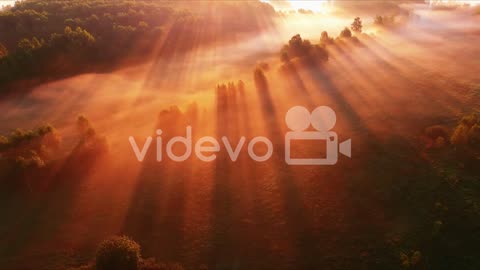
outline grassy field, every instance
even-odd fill
[[[433,10],[419,7],[414,16],[394,27],[373,25],[364,18],[364,32],[347,37],[340,34],[346,25],[336,22],[331,26],[327,18],[341,15],[279,14],[273,30],[261,11],[250,33],[219,38],[211,42],[194,41],[184,50],[168,51],[168,57],[160,54],[145,63],[119,68],[110,72],[81,74],[39,85],[23,92],[1,97],[0,180],[0,269],[92,269],[99,244],[113,235],[125,235],[140,244],[142,257],[169,264],[170,269],[479,269],[480,217],[480,157],[478,119],[480,100],[478,19],[463,9]],[[311,110],[318,106],[330,106],[337,114],[336,131],[340,142],[352,138],[352,158],[341,156],[335,166],[290,166],[285,163],[285,113],[296,104]],[[132,135],[141,146],[148,136],[158,137],[157,129],[161,129],[163,145],[174,136],[184,136],[187,125],[193,126],[193,142],[204,136],[227,137],[235,143],[244,135],[247,142],[256,136],[269,137],[275,150],[267,162],[254,162],[244,146],[236,162],[231,161],[223,147],[212,163],[204,162],[193,156],[184,162],[156,161],[155,146],[149,149],[143,162],[138,162],[127,139]],[[313,34],[296,26],[302,20],[319,25]],[[296,148],[301,156],[310,156],[319,150],[310,145]],[[319,37],[330,26],[328,44]],[[174,45],[177,33],[164,36]],[[199,35],[208,30],[200,27],[191,31]],[[159,266],[148,268],[145,261],[139,269],[164,269]],[[180,147],[173,150],[180,154],[184,149]],[[315,35],[307,42],[303,37]],[[16,127],[25,129],[11,132]]]

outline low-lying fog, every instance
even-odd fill
[[[235,262],[230,268],[271,269],[273,264],[283,269],[302,269],[297,265],[322,256],[327,262],[338,261],[336,269],[349,269],[342,262],[355,263],[347,256],[361,256],[362,264],[366,254],[377,263],[382,253],[368,247],[384,240],[390,226],[404,230],[388,203],[379,199],[390,195],[368,181],[375,179],[414,181],[410,170],[418,165],[394,152],[385,158],[383,148],[390,150],[390,143],[382,144],[382,152],[370,151],[368,143],[400,137],[410,144],[427,126],[457,122],[459,116],[479,108],[480,91],[478,71],[480,66],[480,17],[467,7],[433,9],[425,4],[407,5],[414,11],[395,26],[383,29],[372,26],[373,16],[398,14],[398,9],[371,10],[357,3],[357,7],[317,14],[284,14],[276,18],[276,26],[250,36],[223,33],[229,40],[196,47],[187,53],[176,53],[168,57],[154,55],[151,62],[103,74],[86,74],[38,86],[30,91],[0,98],[0,134],[5,134],[16,128],[30,129],[43,123],[50,123],[61,132],[66,157],[77,140],[74,134],[77,116],[82,114],[88,118],[98,134],[105,135],[111,151],[105,156],[76,162],[67,159],[66,174],[54,171],[64,162],[61,158],[55,164],[51,178],[66,184],[66,193],[56,187],[48,198],[39,203],[20,197],[27,202],[24,213],[15,211],[14,203],[6,204],[5,211],[11,211],[3,231],[7,243],[27,242],[10,248],[18,251],[17,259],[10,261],[18,268],[34,259],[57,258],[78,250],[93,252],[100,241],[113,234],[126,234],[142,244],[142,255],[165,261],[179,261],[195,267],[206,262],[219,268],[226,268],[217,262]],[[310,109],[325,104],[336,110],[339,141],[352,138],[352,160],[344,157],[337,166],[286,166],[281,151],[268,162],[256,163],[241,155],[237,163],[229,162],[220,151],[216,162],[207,163],[192,159],[182,163],[156,162],[154,151],[150,151],[145,163],[138,162],[127,138],[134,135],[141,148],[147,136],[152,136],[157,128],[163,129],[162,139],[171,136],[170,130],[184,132],[186,123],[182,117],[170,117],[159,112],[175,105],[186,111],[194,101],[198,106],[198,121],[194,132],[220,137],[227,134],[234,145],[240,136],[267,136],[280,149],[287,129],[284,122],[286,110],[298,104]],[[333,38],[357,16],[362,18],[366,35],[359,35],[360,43],[340,42],[328,47],[330,60],[315,67],[297,61],[285,66],[280,59],[280,49],[297,33],[317,45],[323,30]],[[246,84],[244,96],[240,91],[216,91],[216,85],[240,80]],[[253,75],[257,66],[264,71],[266,82],[258,71]],[[399,144],[395,148],[402,150],[406,144]],[[400,217],[410,222],[409,215]]]
[[[299,34],[317,44],[322,31],[328,31],[330,36],[336,37],[344,27],[349,26],[355,15],[348,15],[344,13],[291,14],[285,13],[276,19],[276,27],[253,36],[234,35],[226,42],[198,47],[192,51],[167,58],[160,57],[146,64],[126,68],[107,74],[86,74],[39,86],[25,95],[3,98],[0,104],[2,109],[0,133],[4,134],[16,128],[28,129],[43,123],[49,123],[62,131],[67,141],[69,127],[80,114],[86,115],[99,131],[109,137],[109,143],[126,145],[127,134],[147,135],[153,131],[160,111],[176,104],[184,110],[191,102],[196,102],[202,111],[213,113],[215,106],[215,88],[217,84],[241,80],[245,82],[251,102],[258,102],[253,81],[253,70],[258,64],[267,63],[269,67],[266,73],[274,105],[280,107],[279,118],[293,101],[304,102],[292,84],[278,72],[281,65],[279,54],[280,49],[294,34]],[[366,46],[347,48],[342,52],[330,50],[330,58],[323,71],[333,82],[340,93],[363,120],[377,128],[376,123],[389,115],[401,122],[396,113],[402,113],[402,119],[414,119],[420,114],[426,117],[434,114],[426,108],[433,103],[442,104],[446,115],[458,113],[462,108],[454,105],[454,101],[467,102],[465,94],[469,93],[472,83],[477,83],[479,61],[480,18],[472,15],[472,10],[465,7],[443,10],[433,10],[427,5],[416,4],[408,6],[413,12],[407,22],[389,31],[376,28],[373,24],[373,15],[363,17],[364,32],[372,38],[362,42]],[[298,73],[313,101],[318,104],[326,103],[325,89],[311,82],[313,78],[306,78],[302,70]]]

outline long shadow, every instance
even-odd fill
[[[376,101],[368,96],[368,91],[375,88],[378,93],[381,93],[385,96],[391,97],[383,85],[378,83],[372,79],[370,74],[363,72],[357,63],[351,58],[347,59],[344,55],[349,53],[341,47],[343,46],[335,46],[334,48],[329,50],[333,54],[331,58],[338,64],[338,69],[335,70],[335,72],[341,73],[342,81],[347,83],[349,89],[351,89],[349,93],[355,100],[364,106],[377,106],[380,104],[371,104]]]
[[[315,233],[313,224],[306,211],[304,202],[297,187],[294,182],[295,176],[292,170],[286,165],[284,155],[285,152],[284,135],[281,130],[277,115],[271,95],[268,80],[261,70],[256,69],[254,73],[254,79],[258,97],[260,98],[261,106],[265,106],[262,110],[262,116],[268,130],[270,139],[273,141],[274,147],[273,155],[271,161],[276,171],[276,177],[275,181],[280,189],[285,218],[285,222],[293,239],[294,243],[291,243],[298,253],[298,257],[294,258],[296,267],[300,269],[308,269],[313,268],[317,265],[319,260],[318,255],[318,235]]]
[[[371,57],[373,57],[379,61],[383,67],[390,67],[391,70],[396,70],[394,74],[396,78],[401,80],[403,83],[412,87],[412,91],[420,91],[429,102],[435,104],[437,108],[447,111],[452,108],[461,108],[465,104],[459,98],[451,93],[451,88],[457,89],[468,88],[468,86],[461,85],[456,79],[451,78],[447,78],[443,75],[433,71],[430,71],[404,58],[401,58],[391,53],[385,48],[380,49],[395,60],[390,64],[377,53],[369,47],[366,47],[365,52]],[[423,78],[435,77],[435,80],[431,80],[432,86],[443,91],[435,91],[436,97],[432,95],[432,89],[429,87],[424,87],[421,80],[423,75]],[[412,71],[405,71],[403,72],[394,67],[396,61],[400,61],[403,65],[407,65],[406,68],[412,68]],[[448,86],[442,85],[438,85],[438,81],[442,80],[448,80]],[[368,41],[374,43],[377,48],[382,45],[370,38]]]
[[[242,245],[248,249],[243,252],[249,259],[262,257],[266,264],[269,260],[268,256],[270,252],[264,242],[260,243],[259,239],[265,238],[266,234],[270,230],[271,222],[267,219],[271,213],[269,207],[265,205],[266,198],[262,197],[261,192],[263,187],[259,181],[261,170],[257,164],[250,160],[249,155],[243,154],[240,157],[236,167],[239,175],[239,181],[242,181],[244,185],[243,200],[247,200],[248,210],[248,215],[247,219],[252,221],[242,225],[249,234],[242,234]],[[252,104],[248,103],[252,100],[247,98],[245,89],[242,82],[239,86],[239,100],[237,112],[239,112],[241,123],[240,129],[241,133],[239,135],[244,135],[247,139],[247,143],[253,136],[251,123],[253,116],[251,109]],[[252,269],[262,263],[256,262],[246,266]]]
[[[145,157],[143,168],[138,176],[138,181],[134,190],[123,228],[121,232],[132,237],[140,242],[146,257],[152,256],[164,261],[183,261],[183,256],[185,209],[185,190],[192,173],[192,159],[179,163],[169,160],[164,151],[162,161],[156,161],[156,146],[155,139],[158,134],[154,134],[150,150]],[[185,126],[190,125],[195,125],[197,119],[189,119],[174,106],[171,110],[160,112],[157,128],[162,130],[163,152],[167,141],[175,136],[185,136]]]
[[[311,95],[308,90],[293,63],[289,61],[283,64],[281,68],[280,73],[286,77],[289,84],[288,83],[289,88],[287,92],[293,96],[300,96],[302,104],[306,104],[310,107],[314,107],[314,103],[311,98]]]
[[[307,73],[311,79],[315,84],[320,89],[330,97],[333,101],[336,107],[337,111],[341,111],[343,113],[341,117],[346,116],[348,121],[350,122],[350,127],[355,130],[356,129],[360,130],[364,132],[369,136],[374,136],[357,112],[347,100],[340,90],[333,82],[328,75],[324,73],[321,65],[318,64],[314,66],[309,65],[305,65],[304,68]]]
[[[234,233],[236,222],[234,212],[237,205],[235,199],[234,192],[236,192],[233,187],[237,179],[234,176],[233,169],[228,159],[226,151],[220,151],[217,155],[215,162],[215,167],[213,183],[212,200],[211,250],[209,256],[209,265],[214,267],[214,269],[234,267],[234,255],[237,244]],[[236,103],[235,99],[236,91],[234,86],[230,82],[229,85],[218,85],[216,91],[216,136],[218,140],[225,136],[230,139],[236,128],[237,123],[234,116]]]
[[[368,86],[374,88],[388,98],[392,98],[392,97],[385,87],[383,87],[377,82],[373,80],[372,76],[372,72],[376,73],[376,70],[370,70],[370,73],[366,71],[364,67],[356,60],[350,55],[352,50],[357,49],[358,45],[348,45],[346,43],[342,44],[338,44],[335,48],[337,48],[341,57],[346,60],[353,70],[352,73],[355,73],[356,76],[367,82]],[[390,69],[391,72],[395,72],[393,66]],[[365,46],[361,46],[361,49],[365,50]],[[372,59],[378,60],[381,58],[373,58]],[[383,67],[377,69],[381,69],[383,72]],[[387,65],[386,61],[384,64]]]
[[[395,74],[401,74],[405,73],[401,71],[397,68],[394,68],[395,65],[398,66],[402,65],[404,67],[410,69],[410,74],[418,77],[419,76],[431,77],[442,78],[452,80],[452,78],[445,78],[445,76],[439,73],[432,70],[428,70],[422,67],[414,62],[403,57],[401,57],[391,52],[381,44],[375,39],[370,37],[364,37],[365,41],[368,45],[366,52],[371,56],[382,60],[383,66],[386,63],[391,67],[397,71]],[[455,96],[451,94],[446,91],[442,91],[448,100],[455,102],[455,106],[461,106],[462,102]],[[371,48],[373,48],[380,51],[388,56],[393,62],[389,63],[385,60]],[[465,86],[461,85],[458,81],[454,79],[453,83],[455,84],[456,88],[460,89]],[[400,78],[405,82],[410,81],[408,77],[404,76]],[[432,80],[432,84],[437,84],[437,80]],[[444,87],[439,86],[440,89]],[[424,90],[424,94],[430,94],[426,93]]]
[[[15,256],[18,256],[36,244],[52,241],[61,228],[71,215],[72,208],[75,201],[78,196],[82,186],[94,170],[105,159],[105,151],[92,148],[86,148],[81,141],[77,146],[61,164],[54,164],[51,168],[47,168],[48,172],[44,174],[37,172],[25,175],[17,175],[19,181],[24,177],[30,178],[24,180],[33,182],[42,180],[51,179],[47,188],[36,193],[28,192],[27,194],[21,193],[14,194],[10,200],[11,206],[14,211],[10,211],[11,217],[4,215],[4,223],[1,225],[7,230],[1,232],[2,244],[0,247],[0,258],[12,258],[12,263],[22,264],[22,261],[16,261]]]

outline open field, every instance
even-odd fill
[[[140,35],[155,40],[155,44],[144,43],[127,61],[118,54],[110,55],[118,64],[110,66],[108,61],[95,59],[78,69],[76,65],[84,52],[92,57],[103,45],[79,51],[65,74],[45,75],[40,68],[5,83],[0,99],[0,154],[0,269],[67,269],[93,263],[98,244],[113,235],[126,235],[140,244],[143,258],[155,258],[157,262],[177,263],[186,269],[480,269],[480,178],[479,119],[469,115],[480,112],[480,46],[480,17],[475,15],[475,6],[446,8],[408,1],[400,5],[387,5],[377,0],[355,8],[346,4],[328,5],[312,12],[288,13],[277,3],[252,15],[237,14],[242,22],[229,32],[228,18],[219,19],[214,15],[231,10],[219,4],[213,12],[206,4],[190,8],[200,12],[205,24],[180,24],[185,28],[173,28],[174,22],[163,21],[161,36]],[[351,158],[340,155],[335,166],[292,166],[285,163],[285,134],[290,131],[285,122],[287,111],[294,106],[303,106],[311,111],[320,106],[330,106],[335,112],[338,141],[352,140]],[[247,140],[236,161],[232,161],[223,142],[213,162],[202,162],[194,153],[183,162],[174,162],[164,154],[162,162],[157,161],[157,138],[162,138],[164,152],[169,140],[175,136],[186,136],[186,126],[191,126],[193,146],[202,136],[227,137],[233,146],[243,137]],[[268,161],[256,162],[248,154],[247,145],[255,136],[264,136],[272,142],[273,152]],[[131,135],[142,148],[149,135],[154,140],[142,163],[138,161],[129,141]],[[296,146],[297,155],[310,157],[327,151],[312,144]],[[363,20],[363,30],[348,38],[343,31],[359,15]],[[376,15],[394,15],[391,24],[373,22]],[[54,127],[28,133],[10,133],[16,129],[32,130],[47,123]],[[178,144],[172,151],[179,156],[186,150]],[[257,145],[254,151],[263,155],[267,148]],[[327,30],[331,41],[319,38]],[[43,48],[33,50],[32,55],[43,52]]]

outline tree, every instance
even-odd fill
[[[362,32],[362,22],[360,18],[358,17],[357,16],[354,20],[354,21],[351,25],[351,29],[353,32],[360,33]]]
[[[35,37],[30,40],[27,38],[25,38],[19,41],[18,44],[18,48],[24,51],[31,51],[39,48],[42,47],[42,43]]]
[[[283,62],[287,62],[295,58],[300,58],[304,60],[315,60],[328,61],[328,53],[324,47],[317,44],[312,44],[308,39],[302,39],[298,33],[289,40],[288,44],[284,45],[280,53],[280,57]]]
[[[377,25],[382,26],[384,25],[384,21],[382,16],[378,15],[376,16],[375,16],[374,20],[374,24]]]
[[[254,81],[256,86],[258,90],[263,91],[268,91],[268,81],[262,69],[261,69],[257,67],[254,71]]]
[[[134,270],[138,269],[138,264],[141,258],[140,251],[140,246],[134,241],[125,236],[120,237],[114,237],[105,241],[101,243],[97,251],[96,258],[96,265],[95,269],[100,270]]]
[[[345,38],[350,38],[352,37],[352,33],[351,33],[350,29],[349,29],[346,27],[341,31],[340,36],[340,37]]]
[[[329,37],[328,32],[324,31],[321,34],[320,43],[326,45],[326,44],[330,44],[334,42],[333,38]]]
[[[0,58],[4,57],[8,55],[8,51],[5,46],[1,43],[0,44]]]
[[[471,114],[463,117],[458,125],[454,131],[451,139],[451,143],[458,146],[464,146],[468,145],[472,147],[475,147],[479,145],[480,135],[480,118],[475,114]]]
[[[79,27],[78,26],[74,32],[70,27],[67,26],[64,31],[64,34],[72,44],[76,47],[85,47],[93,45],[95,42],[95,38],[87,31]]]

